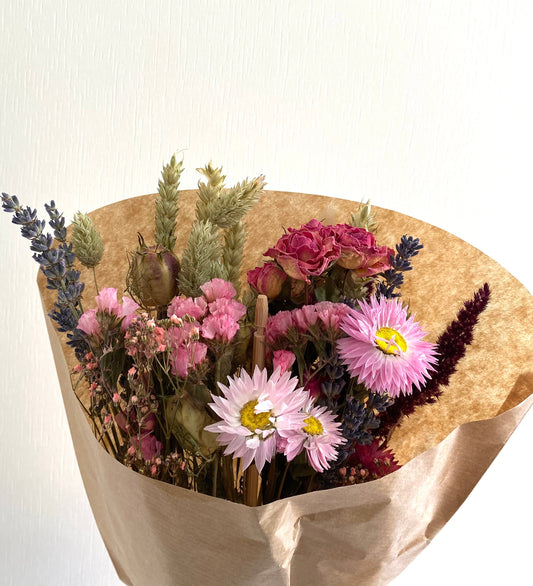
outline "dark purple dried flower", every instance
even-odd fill
[[[381,417],[380,436],[386,437],[394,426],[399,424],[401,418],[412,414],[417,407],[435,402],[443,392],[442,387],[448,385],[450,377],[456,370],[459,360],[465,355],[467,346],[471,344],[473,339],[473,331],[480,315],[487,306],[490,296],[490,287],[486,282],[475,294],[473,299],[464,303],[464,307],[459,312],[456,318],[438,338],[436,351],[438,355],[438,359],[433,376],[419,392],[416,388],[412,394],[399,397],[395,402]]]

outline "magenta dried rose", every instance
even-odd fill
[[[287,274],[292,278],[310,283],[309,277],[321,275],[339,256],[341,251],[340,247],[336,241],[334,229],[330,226],[326,226],[314,219],[297,229],[289,228],[287,233],[281,237],[273,248],[269,248],[264,254],[275,259]]]
[[[274,299],[281,293],[283,285],[287,278],[287,274],[274,262],[268,262],[261,266],[247,272],[247,279],[249,284],[257,293],[266,295],[270,299]]]
[[[390,256],[394,255],[394,251],[388,247],[377,245],[374,235],[363,228],[354,227],[347,224],[339,224],[331,228],[334,230],[336,241],[339,245],[341,249],[340,255],[337,260],[337,264],[342,267],[347,269],[354,270],[359,277],[367,277],[382,272],[391,268]]]

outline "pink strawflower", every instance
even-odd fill
[[[337,343],[339,354],[352,377],[356,377],[371,391],[396,397],[403,393],[407,395],[412,393],[414,384],[418,390],[423,382],[430,377],[429,371],[435,369],[431,366],[437,362],[435,344],[423,341],[425,334],[418,323],[414,321],[414,316],[407,318],[407,310],[398,299],[389,300],[383,299],[378,301],[374,295],[369,302],[361,301],[359,310],[349,310],[340,327],[349,337],[340,339]]]
[[[233,284],[220,278],[214,278],[200,287],[208,303],[209,303],[221,298],[231,299],[236,297],[236,291]]]
[[[274,352],[272,361],[274,370],[279,368],[282,374],[283,373],[290,370],[292,366],[296,359],[295,353],[287,350],[278,350]]]
[[[335,415],[324,407],[311,405],[307,406],[298,418],[294,418],[291,428],[280,430],[279,434],[285,439],[284,446],[284,454],[289,462],[305,449],[310,466],[319,473],[331,468],[329,462],[337,460],[337,447],[347,442],[339,430],[341,423],[335,421]]]
[[[289,372],[281,373],[277,369],[269,379],[266,369],[261,370],[256,367],[252,378],[244,369],[239,376],[229,378],[229,386],[218,383],[224,397],[212,394],[213,402],[209,405],[217,415],[221,417],[221,421],[206,427],[207,431],[218,434],[217,440],[222,446],[226,446],[225,455],[232,454],[234,458],[241,457],[244,470],[254,461],[260,473],[266,461],[270,462],[276,451],[278,433],[282,430],[290,428],[293,417],[297,415],[308,399],[308,394],[298,387],[298,378],[291,378]]]

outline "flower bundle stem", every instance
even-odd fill
[[[265,331],[268,314],[268,300],[266,296],[262,294],[258,296],[255,311],[255,324],[256,330],[254,334],[253,353],[253,368],[257,367],[261,369],[265,368],[265,356],[266,346]],[[260,477],[255,464],[251,464],[245,473],[245,481],[244,502],[249,506],[257,506],[259,503]]]

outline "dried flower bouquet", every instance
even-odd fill
[[[76,353],[74,386],[99,442],[119,461],[144,476],[238,503],[256,505],[327,489],[379,482],[432,443],[436,443],[457,425],[483,414],[483,407],[469,412],[469,402],[451,390],[454,413],[447,425],[430,426],[431,411],[446,410],[446,394],[436,403],[474,338],[477,320],[494,301],[488,285],[469,277],[471,298],[457,305],[447,320],[437,319],[432,295],[417,294],[417,282],[440,284],[425,261],[420,239],[395,232],[384,211],[375,218],[366,204],[351,212],[344,201],[341,222],[324,220],[332,211],[319,208],[321,217],[303,216],[280,235],[282,221],[264,237],[266,217],[293,215],[290,195],[283,197],[284,208],[268,202],[276,193],[261,197],[264,184],[262,176],[226,189],[221,169],[206,165],[196,196],[177,193],[183,165],[174,158],[162,171],[152,230],[143,220],[126,228],[138,241],[122,277],[112,257],[104,270],[106,255],[117,256],[98,232],[97,214],[76,214],[69,240],[63,219],[53,203],[46,207],[55,239],[44,233],[45,223],[38,220],[35,211],[21,206],[16,198],[3,194],[3,207],[21,227],[56,299],[50,316]],[[283,563],[275,562],[279,578],[292,565],[289,552]],[[82,309],[83,285],[75,261],[80,261],[86,282],[84,303],[95,306]],[[494,415],[507,396],[487,400]],[[421,324],[427,311],[433,328],[427,337]],[[264,210],[248,215],[248,240],[244,219],[253,206]],[[382,243],[391,243],[398,240],[395,251]],[[317,214],[316,200],[308,205]],[[456,404],[467,405],[458,414]]]

